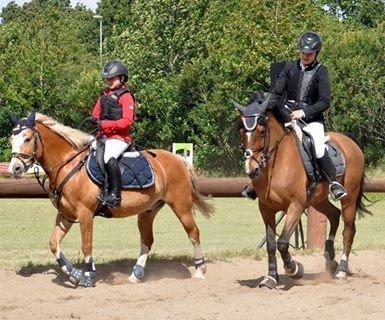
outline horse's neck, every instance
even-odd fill
[[[75,153],[75,149],[63,138],[45,126],[41,124],[37,123],[36,128],[40,135],[42,151],[40,156],[39,161],[44,167],[49,168],[55,167],[69,157],[69,155]]]
[[[279,141],[286,135],[284,127],[279,123],[275,116],[271,113],[270,112],[268,116],[269,118],[269,124],[270,138],[269,145],[270,149],[274,148],[277,144],[282,142],[284,141]]]
[[[279,158],[285,159],[286,162],[288,159],[292,159],[292,161],[296,161],[297,157],[299,159],[298,149],[297,146],[296,139],[293,133],[284,131],[285,129],[282,124],[280,124],[276,117],[271,113],[269,113],[269,125],[270,133],[269,150],[274,150],[275,154],[275,158],[279,154],[283,156]]]

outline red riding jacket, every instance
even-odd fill
[[[98,99],[94,107],[92,114],[95,118],[101,120],[101,128],[100,135],[105,135],[109,139],[119,139],[128,142],[132,142],[132,137],[130,133],[130,129],[133,124],[135,120],[135,102],[134,97],[132,93],[128,91],[124,93],[118,98],[117,102],[121,109],[121,118],[116,120],[104,119],[102,115],[103,111],[102,107],[101,100],[104,96],[109,96],[113,95],[117,90],[113,91],[107,87],[103,92],[103,94]]]

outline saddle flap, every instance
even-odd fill
[[[304,132],[302,142],[297,139],[297,143],[299,148],[301,158],[307,175],[310,180],[322,180],[322,175],[315,168],[315,151],[313,141],[309,135]],[[331,159],[336,170],[336,177],[341,176],[345,171],[345,160],[342,153],[336,145],[328,140],[325,142],[326,148],[325,152],[328,152]]]

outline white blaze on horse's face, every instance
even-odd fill
[[[245,165],[245,171],[249,176],[254,174],[259,165],[256,160],[262,151],[264,147],[264,140],[265,126],[258,124],[258,120],[259,116],[254,116],[242,117],[243,128],[241,128],[242,141],[244,149]]]
[[[33,151],[34,145],[34,138],[33,131],[29,129],[26,129],[15,135],[12,135],[11,140],[12,154],[16,154],[20,153],[23,154],[32,155],[34,150]],[[26,170],[25,166],[21,160],[16,157],[12,157],[11,161],[8,168],[8,172],[13,176],[17,178],[22,177],[26,174]]]
[[[251,167],[250,163],[252,159],[250,157],[246,157],[245,155],[246,161],[245,159],[245,171],[248,175],[252,173],[253,169]],[[251,140],[252,132],[248,131],[247,133],[246,131],[247,145],[249,145]],[[253,152],[249,149],[245,149],[245,154],[247,150],[250,150],[251,154]]]

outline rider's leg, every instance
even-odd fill
[[[108,179],[108,193],[104,200],[107,206],[112,207],[119,207],[121,200],[121,175],[117,159],[112,157],[111,157],[105,165],[106,170]]]
[[[116,139],[108,139],[105,144],[104,161],[107,174],[108,184],[108,195],[102,200],[106,205],[112,207],[119,207],[121,200],[121,175],[117,159],[127,148],[130,145],[124,141]]]
[[[318,122],[312,122],[303,128],[303,130],[311,135],[313,139],[316,155],[316,161],[320,168],[321,172],[329,183],[329,190],[332,196],[335,200],[339,200],[347,194],[346,191],[342,185],[336,181],[336,171],[333,163],[329,155],[325,150],[326,148],[324,140],[324,127],[322,123]]]
[[[316,159],[317,163],[320,167],[327,180],[329,181],[329,190],[332,196],[336,201],[341,199],[342,198],[347,195],[347,193],[345,189],[341,184],[336,181],[336,171],[331,159],[328,153],[326,151],[324,155],[322,158]]]

